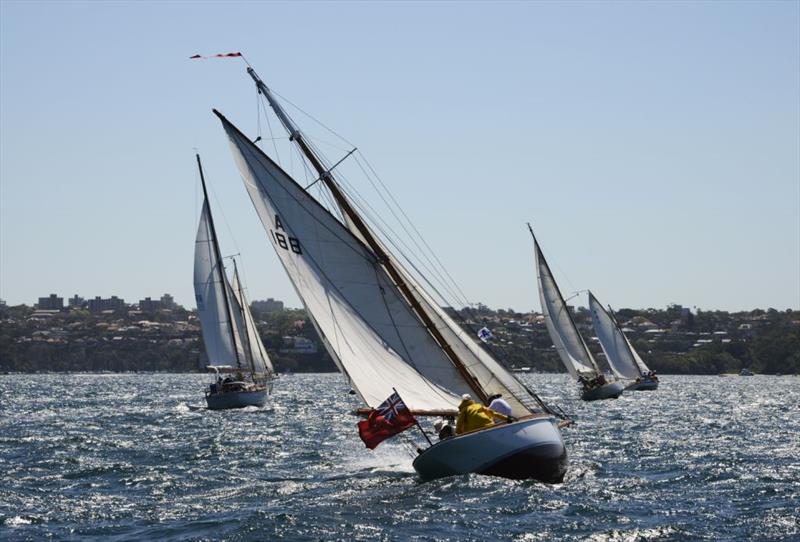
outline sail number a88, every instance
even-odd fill
[[[275,218],[275,229],[270,231],[274,241],[277,246],[285,250],[290,250],[294,253],[299,255],[303,253],[298,239],[287,235],[280,219],[276,213]],[[283,230],[283,233],[275,230]]]

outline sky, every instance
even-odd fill
[[[247,134],[258,134],[257,95],[241,60],[189,60],[190,55],[241,51],[269,86],[359,147],[471,302],[524,311],[539,308],[532,244],[526,223],[530,221],[563,292],[591,289],[600,300],[617,308],[663,307],[674,303],[703,310],[800,309],[800,2],[372,2],[0,2],[0,7],[0,297],[10,304],[34,304],[41,295],[123,297],[128,303],[170,292],[180,303],[193,308],[193,248],[201,202],[194,153],[201,152],[224,254],[239,253],[250,299],[276,298],[300,306],[245,192],[222,129],[211,109],[216,107]],[[290,112],[303,130],[318,129],[307,117]],[[328,157],[333,162],[344,154],[332,145]]]

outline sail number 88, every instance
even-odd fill
[[[284,235],[284,234],[272,231],[272,235],[276,244],[280,247],[285,250],[290,250],[294,253],[299,255],[303,253],[299,243],[298,239],[294,237]]]

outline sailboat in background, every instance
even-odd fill
[[[567,454],[559,429],[559,416],[491,356],[441,308],[376,235],[345,194],[332,170],[297,127],[251,67],[247,71],[309,164],[319,174],[316,181],[323,185],[343,218],[336,217],[221,114],[215,110],[229,138],[234,158],[249,194],[274,249],[325,346],[357,395],[372,410],[396,392],[415,417],[455,417],[462,394],[470,394],[485,405],[491,395],[501,393],[511,406],[513,421],[448,438],[420,450],[412,465],[424,480],[465,473],[477,473],[522,479],[531,478],[549,482],[561,482],[567,467]]]
[[[616,381],[609,382],[599,367],[578,331],[571,314],[555,281],[529,223],[529,229],[534,242],[540,302],[549,334],[562,361],[570,374],[579,381],[582,387],[581,398],[587,401],[620,397],[623,391],[623,385]]]
[[[649,369],[623,333],[618,323],[610,311],[606,311],[590,290],[589,294],[589,306],[595,331],[607,360],[614,374],[620,379],[634,380],[624,389],[633,391],[640,390],[653,390],[657,389],[659,381],[654,372]]]
[[[196,156],[203,189],[204,201],[195,244],[194,285],[198,314],[205,346],[210,364],[207,368],[216,374],[216,381],[207,388],[205,395],[208,409],[225,409],[264,405],[271,390],[274,377],[273,367],[258,333],[243,291],[234,259],[233,287],[229,282],[223,265],[199,155]]]

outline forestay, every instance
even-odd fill
[[[591,292],[589,292],[589,303],[595,332],[611,368],[615,375],[619,378],[635,379],[640,377],[642,372],[649,371],[637,354],[628,340],[624,335],[615,321],[599,302]]]
[[[548,331],[562,361],[572,376],[576,378],[582,373],[587,376],[600,374],[600,370],[579,333],[573,321],[568,309],[535,237],[534,236],[535,251],[540,300]]]
[[[460,394],[471,392],[470,388],[439,346],[422,326],[372,252],[276,164],[217,112],[230,139],[233,155],[255,207],[280,260],[333,357],[338,360],[356,390],[370,408],[380,405],[395,387],[411,410],[453,410],[458,406]]]
[[[209,202],[205,200],[203,206],[195,244],[194,286],[199,320],[209,362],[213,365],[238,365],[236,346],[231,330],[231,324],[229,318],[229,309],[226,305],[224,293],[222,289],[229,286],[214,246],[215,238],[211,224]]]
[[[252,368],[255,373],[272,373],[274,370],[270,359],[259,335],[243,290],[239,278],[238,271],[234,270],[232,287],[234,298],[243,317],[242,329],[238,332],[242,339],[241,341],[245,346],[252,362]]]

